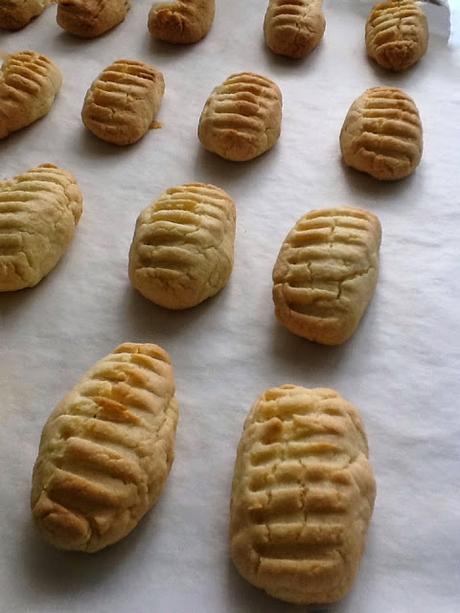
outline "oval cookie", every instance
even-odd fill
[[[230,537],[232,559],[241,575],[252,584],[278,599],[297,604],[332,603],[342,598],[349,591],[359,566],[375,498],[375,483],[368,457],[368,446],[363,424],[357,410],[332,389],[308,389],[292,385],[284,385],[266,391],[254,405],[246,421],[237,454],[232,488]]]
[[[10,134],[31,124],[48,113],[62,84],[62,76],[57,66],[49,58],[34,51],[22,51],[7,56],[0,70],[0,139],[5,138]]]
[[[176,44],[188,44],[195,43],[205,37],[212,25],[215,13],[215,0],[179,0],[175,2],[163,2],[155,3],[150,10],[148,20],[148,27],[151,34],[156,38],[163,41]]]
[[[407,94],[398,88],[384,87],[376,87],[365,91],[351,106],[345,119],[340,136],[340,143],[343,159],[348,166],[369,174],[375,178],[388,181],[396,180],[409,176],[420,163],[423,149],[423,137],[421,120],[415,103]]]
[[[160,108],[165,87],[163,74],[151,66],[142,62],[133,60],[118,60],[106,68],[92,84],[86,95],[82,111],[82,119],[85,126],[96,136],[105,141],[118,145],[127,145],[132,144],[141,139],[154,124],[154,120]]]
[[[212,185],[196,183],[170,188],[155,202],[143,211],[137,221],[129,258],[129,274],[132,285],[151,301],[161,306],[172,309],[185,309],[196,305],[219,292],[226,284],[233,268],[236,211],[234,202],[224,191]]]
[[[13,30],[18,30],[26,26],[35,18],[41,15],[50,3],[51,0],[1,0],[0,5],[0,29]]]
[[[120,24],[125,18],[130,7],[131,0],[57,0],[57,21],[58,25],[71,34],[84,38],[93,38],[99,36],[109,30]]]
[[[345,208],[314,210],[304,215],[289,233],[282,245],[273,272],[273,298],[277,319],[290,331],[309,340],[328,345],[336,345],[345,342],[355,331],[372,297],[378,276],[381,229],[378,218],[367,210]]]
[[[293,58],[302,58],[308,55],[320,42],[324,34],[326,23],[322,7],[322,0],[269,0],[264,22],[264,33],[266,44],[274,53]]]
[[[50,164],[45,164],[12,179],[0,182],[0,291],[12,291],[35,286],[56,266],[72,239],[82,212],[82,195],[73,175],[66,171]]]
[[[43,430],[38,454],[33,473],[31,502],[33,518],[44,538],[59,549],[95,552],[121,539],[133,530],[142,517],[156,502],[166,481],[173,460],[175,436],[178,413],[171,361],[167,353],[157,345],[125,343],[93,366],[51,414]]]
[[[282,95],[277,85],[268,78],[252,73],[238,73],[230,76],[225,82],[214,89],[207,101],[200,117],[198,135],[203,146],[208,150],[215,153],[228,160],[237,161],[246,161],[257,157],[273,147],[280,135],[282,111]]]
[[[414,0],[389,0],[373,7],[369,15],[366,26],[366,46],[368,55],[382,67],[394,71],[400,71],[408,69],[416,63],[426,52],[429,37],[427,20],[423,11]]]

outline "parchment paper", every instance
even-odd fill
[[[152,42],[145,27],[150,1],[136,1],[123,25],[96,41],[82,41],[65,34],[56,26],[54,6],[23,32],[2,35],[0,46],[6,51],[33,48],[53,57],[64,71],[65,85],[48,117],[0,143],[1,176],[13,176],[37,164],[51,161],[75,172],[85,194],[85,210],[73,244],[57,268],[34,289],[0,296],[0,386],[2,397],[0,412],[0,611],[9,613],[96,612],[171,613],[274,612],[303,610],[275,601],[244,582],[230,564],[227,544],[229,495],[236,447],[246,413],[259,394],[268,387],[284,383],[334,387],[363,412],[379,489],[365,557],[352,593],[335,610],[341,613],[455,613],[460,610],[459,382],[460,224],[459,178],[460,96],[458,51],[448,39],[446,9],[432,7],[430,51],[417,67],[402,75],[386,74],[366,59],[362,31],[371,2],[326,2],[327,33],[319,48],[306,61],[292,62],[275,57],[264,48],[261,28],[267,0],[220,0],[212,33],[197,46],[178,47]],[[94,362],[125,340],[160,343],[173,355],[181,414],[175,463],[161,501],[130,536],[117,545],[93,556],[59,553],[42,543],[31,525],[29,506],[30,477],[42,426],[52,408]],[[352,340],[339,348],[322,347],[293,336],[275,322],[271,298],[271,272],[282,240],[295,221],[308,209],[347,203],[371,209],[380,217],[384,229],[380,280],[373,302]],[[155,307],[130,288],[127,276],[127,256],[137,214],[168,187],[188,181],[209,181],[226,189],[238,203],[238,222],[235,269],[228,285],[217,297],[188,312],[174,313]],[[348,106],[365,88],[381,84],[401,86],[417,101],[425,129],[425,150],[421,166],[410,179],[385,185],[342,166],[337,139]],[[197,121],[210,90],[232,73],[245,69],[263,73],[277,81],[284,94],[283,133],[276,148],[250,164],[231,164],[203,151],[196,137]],[[106,66],[121,56],[149,61],[164,71],[167,91],[158,119],[164,128],[149,133],[138,145],[121,149],[104,144],[85,131],[79,118],[83,97],[92,80]]]

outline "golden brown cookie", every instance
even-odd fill
[[[142,212],[137,221],[130,252],[129,273],[132,285],[151,301],[166,308],[181,309],[192,307],[217,293],[226,285],[233,267],[236,212],[234,201],[222,190],[210,184],[194,183],[168,189],[160,198]]]
[[[1,0],[0,5],[0,29],[13,30],[18,30],[26,26],[35,18],[42,14],[52,0]]]
[[[118,25],[124,20],[130,8],[131,0],[57,0],[58,7],[57,12],[57,21],[58,25],[71,34],[84,38],[93,38],[99,36]]]
[[[21,51],[7,56],[0,70],[0,139],[5,138],[10,134],[31,124],[48,113],[62,84],[62,76],[57,66],[49,58],[34,51]]]
[[[366,26],[366,46],[368,55],[384,68],[394,71],[406,70],[415,64],[426,52],[429,37],[427,20],[422,8],[413,0],[389,0],[374,6],[369,15]]]
[[[320,42],[324,34],[326,23],[322,6],[324,0],[269,0],[269,4],[266,12],[264,24],[264,33],[266,44],[274,53],[293,58],[302,58],[308,55]]]
[[[282,111],[282,95],[277,85],[268,78],[252,73],[232,74],[224,83],[215,88],[206,102],[199,121],[198,136],[203,146],[208,150],[215,153],[228,160],[237,161],[251,160],[272,148],[280,136]]]
[[[237,454],[232,488],[230,537],[232,559],[244,579],[275,597],[296,604],[332,603],[342,598],[350,589],[357,572],[364,549],[367,529],[373,510],[376,489],[372,469],[369,463],[367,439],[359,412],[332,389],[308,389],[291,384],[266,390],[254,405],[246,421]]]
[[[115,62],[106,68],[92,84],[86,95],[82,111],[82,119],[85,126],[95,135],[105,141],[118,145],[128,145],[134,143],[143,137],[149,129],[155,125],[154,120],[159,110],[164,92],[165,87],[163,74],[152,66],[139,61],[122,59]]]
[[[179,0],[170,2],[158,2],[153,5],[149,13],[148,20],[148,28],[151,34],[156,38],[163,41],[176,44],[189,44],[197,42],[206,36],[212,25],[215,13],[215,0]]]
[[[343,159],[348,166],[367,173],[380,180],[392,181],[406,177],[413,172],[420,162],[423,150],[423,137],[421,120],[415,103],[407,94],[398,88],[386,87],[376,87],[365,91],[351,106],[345,119],[340,136],[340,143]]]
[[[157,501],[168,476],[174,456],[175,433],[178,415],[172,367],[168,354],[160,347],[150,344],[125,343],[94,365],[51,414],[42,432],[40,447],[33,473],[31,502],[33,518],[44,538],[59,549],[95,552],[121,539],[133,530],[143,516]]]
[[[381,229],[378,218],[367,210],[344,208],[314,210],[304,215],[289,233],[282,245],[273,272],[273,297],[276,315],[279,321],[292,332],[309,340],[328,345],[336,345],[345,342],[355,331],[372,297],[378,276]]]
[[[13,291],[35,286],[54,268],[65,252],[73,237],[82,212],[82,194],[72,174],[51,164],[44,164],[12,179],[0,181],[0,291]]]

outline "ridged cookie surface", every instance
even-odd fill
[[[154,303],[172,309],[183,309],[195,306],[220,291],[227,282],[233,267],[236,211],[234,202],[224,191],[212,185],[196,183],[183,185],[169,189],[155,202],[144,210],[138,218],[130,252],[129,273],[132,285]]]
[[[52,0],[1,0],[0,5],[0,29],[13,30],[18,30],[26,26],[35,18],[41,15]]]
[[[324,34],[326,23],[322,7],[323,0],[269,0],[269,4],[266,12],[264,24],[264,32],[266,44],[274,53],[294,58],[302,58],[309,54],[320,42]]]
[[[53,545],[61,549],[94,552],[116,542],[128,534],[157,500],[169,473],[174,454],[175,433],[178,415],[171,361],[167,353],[157,345],[125,343],[93,366],[51,414],[43,430],[38,457],[34,466],[31,501],[33,517],[44,538]]]
[[[375,498],[375,483],[368,457],[367,439],[361,419],[355,408],[332,389],[308,389],[290,384],[266,390],[254,405],[246,421],[238,450],[233,481],[231,507],[231,555],[238,570],[246,580],[277,598],[289,602],[300,604],[336,602],[348,592],[358,569]]]
[[[366,24],[366,46],[368,55],[384,68],[394,71],[402,71],[414,65],[426,52],[429,37],[427,20],[423,11],[414,0],[389,0],[373,7]]]
[[[44,164],[12,179],[0,182],[0,291],[12,291],[34,286],[55,267],[72,239],[82,212],[82,195],[73,175],[66,171],[49,164]]]
[[[83,38],[92,38],[97,37],[121,23],[125,18],[130,7],[131,0],[57,0],[58,7],[57,12],[57,24],[70,33]]]
[[[384,87],[376,87],[365,91],[351,106],[345,119],[340,136],[340,145],[344,161],[348,166],[367,173],[380,180],[396,180],[406,177],[412,173],[420,162],[423,149],[423,136],[421,120],[415,103],[407,94],[398,88]]]
[[[95,135],[105,141],[118,145],[129,145],[141,139],[152,126],[160,107],[165,87],[163,74],[152,66],[139,61],[121,59],[107,67],[92,84],[86,95],[82,111],[82,119],[85,126]]]
[[[354,333],[372,297],[378,276],[381,229],[378,217],[362,209],[344,208],[315,210],[305,214],[288,234],[281,248],[273,272],[273,297],[277,319],[293,333],[313,341],[328,345],[342,344]]]
[[[232,74],[223,84],[215,88],[206,102],[199,121],[198,135],[202,144],[206,149],[232,161],[245,161],[253,159],[273,147],[280,135],[282,111],[282,95],[277,85],[268,78],[252,73]]]
[[[31,124],[48,113],[62,84],[62,76],[58,68],[49,58],[34,51],[21,51],[7,56],[0,70],[0,139],[5,138],[10,134]]]
[[[188,44],[197,42],[206,36],[212,25],[215,13],[215,0],[180,0],[173,2],[160,2],[153,5],[150,11],[148,19],[148,27],[150,32],[154,37],[167,42],[177,44]]]

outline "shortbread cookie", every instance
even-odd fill
[[[72,239],[82,212],[82,194],[72,174],[51,164],[45,164],[12,179],[0,182],[0,291],[13,291],[35,286],[54,268],[65,252]]]
[[[26,26],[35,18],[41,15],[52,0],[1,0],[0,5],[0,28],[8,30],[18,30]]]
[[[104,70],[92,84],[86,95],[82,111],[82,119],[85,126],[95,135],[105,141],[118,145],[129,145],[141,139],[154,124],[154,120],[160,108],[165,87],[163,74],[152,66],[139,61],[122,59],[115,62]]]
[[[205,37],[212,25],[215,13],[215,0],[180,0],[171,2],[160,2],[153,5],[150,11],[148,19],[148,27],[151,34],[157,39],[171,43],[178,44],[188,44],[195,43]]]
[[[57,12],[57,21],[58,25],[71,34],[84,38],[93,38],[99,36],[118,25],[124,20],[130,8],[131,0],[57,0],[58,7]]]
[[[368,445],[362,421],[356,409],[332,389],[308,389],[291,384],[266,390],[254,405],[246,421],[237,454],[232,490],[231,511],[231,555],[238,570],[247,581],[279,599],[296,604],[315,604],[332,603],[342,598],[350,589],[357,572],[364,549],[368,525],[372,514],[376,489],[372,469],[368,460]]]
[[[138,218],[130,252],[129,273],[132,285],[154,303],[172,309],[185,309],[196,305],[219,292],[226,284],[233,268],[236,211],[234,201],[222,190],[210,184],[194,183],[168,189],[158,200],[144,210]]]
[[[94,552],[116,542],[133,530],[143,516],[157,501],[169,473],[174,455],[175,433],[178,415],[171,361],[167,353],[160,347],[150,344],[125,343],[93,366],[51,414],[42,432],[40,447],[33,473],[31,503],[33,517],[41,533],[48,542],[60,549]]]
[[[230,76],[225,82],[214,89],[207,101],[200,117],[198,135],[203,146],[208,150],[215,153],[228,160],[237,161],[245,161],[253,159],[273,147],[280,135],[282,111],[282,95],[277,85],[268,78],[252,73],[238,73]]]
[[[378,276],[381,227],[378,218],[364,209],[344,208],[313,210],[301,218],[287,236],[282,246],[273,271],[273,297],[277,319],[293,333],[313,341],[328,345],[336,345],[345,342],[355,331],[372,297]]]
[[[308,55],[320,42],[324,34],[326,23],[322,6],[324,0],[269,0],[269,4],[266,12],[264,24],[264,33],[266,44],[274,53],[293,58],[302,58]]]
[[[394,71],[401,71],[410,68],[425,54],[428,43],[428,24],[424,12],[414,0],[389,0],[374,6],[368,18],[366,26],[366,46],[368,55],[384,68]]]
[[[411,175],[420,162],[423,149],[423,137],[421,120],[415,103],[407,94],[398,88],[386,87],[376,87],[365,91],[351,106],[345,119],[340,136],[340,144],[344,162],[349,166],[381,180],[391,181],[400,179]]]
[[[62,76],[57,66],[49,58],[34,51],[22,51],[7,56],[0,70],[0,139],[5,138],[10,134],[31,124],[48,113],[62,84]]]

